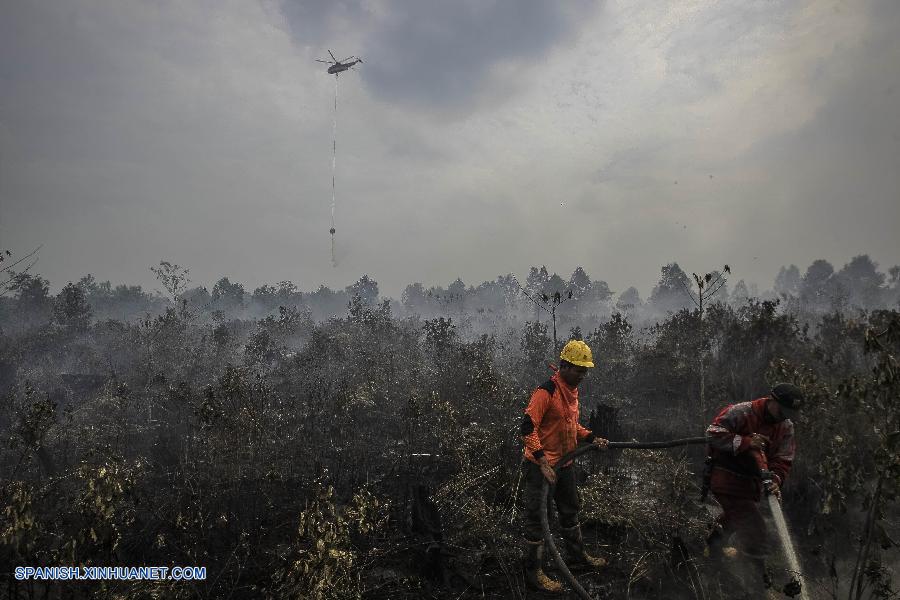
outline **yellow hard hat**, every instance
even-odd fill
[[[580,340],[571,340],[564,347],[560,355],[560,359],[581,367],[594,367],[591,350],[586,343]]]

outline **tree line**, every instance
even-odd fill
[[[646,302],[614,305],[608,291],[584,274],[565,281],[537,268],[521,287],[511,278],[498,278],[489,294],[460,284],[385,301],[369,276],[340,291],[302,293],[290,284],[263,286],[248,296],[239,285],[223,280],[208,294],[194,299],[186,270],[167,262],[155,268],[167,297],[84,279],[51,296],[46,281],[27,272],[0,304],[0,565],[201,565],[211,574],[206,582],[17,583],[4,566],[0,588],[9,597],[144,597],[361,598],[526,597],[518,562],[521,442],[516,433],[529,392],[551,373],[547,363],[557,360],[550,320],[530,299],[560,294],[559,335],[584,339],[594,350],[597,366],[582,386],[584,424],[612,439],[660,440],[697,434],[723,405],[760,396],[777,380],[801,385],[811,406],[798,425],[798,461],[784,491],[786,508],[815,597],[894,598],[900,468],[900,314],[896,309],[896,275],[867,277],[856,259],[837,272],[811,268],[793,288],[794,275],[783,275],[781,293],[736,299],[737,284],[699,311],[690,301],[690,277],[674,263],[663,268],[659,284]],[[703,543],[712,508],[698,501],[701,450],[612,453],[579,465],[586,539],[593,550],[610,557],[608,570],[582,579],[591,592],[613,598],[732,598],[736,583],[703,562]],[[814,290],[851,290],[823,297]],[[266,311],[251,307],[267,297]],[[427,309],[412,311],[418,297]]]

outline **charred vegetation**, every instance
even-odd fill
[[[803,278],[795,266],[780,273],[773,293],[749,294],[743,282],[693,307],[688,277],[675,264],[667,265],[648,303],[630,291],[618,297],[578,268],[569,282],[535,267],[522,289],[511,275],[468,288],[460,280],[443,289],[411,284],[398,302],[380,297],[377,282],[366,276],[344,290],[301,291],[287,281],[250,292],[223,277],[212,290],[188,287],[187,270],[166,262],[155,270],[169,297],[83,278],[51,296],[48,282],[29,272],[10,276],[10,289],[0,300],[0,563],[7,565],[200,565],[210,573],[204,582],[21,582],[8,575],[0,586],[5,597],[476,598],[531,598],[520,569],[522,446],[517,431],[529,392],[548,375],[554,357],[553,320],[562,339],[581,337],[593,348],[598,366],[583,385],[583,424],[613,440],[657,441],[703,435],[702,427],[723,405],[758,397],[775,381],[792,381],[806,390],[811,408],[797,424],[798,458],[784,491],[784,504],[813,598],[895,598],[900,470],[900,320],[897,276],[881,277],[859,256],[839,272],[814,262]],[[598,598],[732,598],[744,584],[741,573],[706,559],[703,545],[716,507],[698,501],[703,450],[687,447],[668,450],[618,450],[581,460],[578,466],[585,544],[611,563],[601,572],[574,572],[589,593]],[[786,567],[774,551],[770,568],[778,588],[792,592]],[[521,291],[547,300],[550,310],[542,313]]]

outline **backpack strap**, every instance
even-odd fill
[[[530,417],[526,412],[520,427],[520,435],[524,437],[531,434],[534,430],[534,425]],[[547,380],[535,389],[542,389],[548,392],[552,398],[555,391],[555,383],[551,380]],[[535,457],[539,459],[539,455]]]
[[[552,397],[554,393],[556,388],[555,384],[551,379],[541,384],[537,389],[543,389],[547,391],[550,395]]]

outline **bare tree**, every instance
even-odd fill
[[[514,279],[522,293],[532,301],[538,309],[543,310],[551,316],[553,329],[553,334],[554,352],[558,352],[560,349],[557,336],[556,311],[559,306],[573,298],[572,289],[565,292],[557,290],[550,295],[542,292],[539,296],[528,292]]]
[[[725,264],[721,271],[709,272],[702,276],[692,272],[693,279],[697,287],[696,293],[687,286],[683,286],[692,301],[697,307],[698,315],[700,347],[698,352],[699,380],[699,408],[702,425],[706,426],[705,370],[705,351],[704,311],[710,300],[720,291],[727,281],[725,275],[731,273],[729,265]]]
[[[29,253],[19,258],[14,260],[11,250],[3,250],[0,254],[0,264],[12,259],[11,263],[0,268],[0,297],[4,296],[12,287],[18,275],[26,273],[37,263],[38,259],[36,256],[43,245],[40,245]],[[33,258],[21,271],[14,271],[13,268],[22,263]]]
[[[166,290],[176,305],[179,297],[186,289],[189,282],[188,276],[189,270],[167,261],[160,261],[159,266],[155,267],[151,266],[150,269]]]

